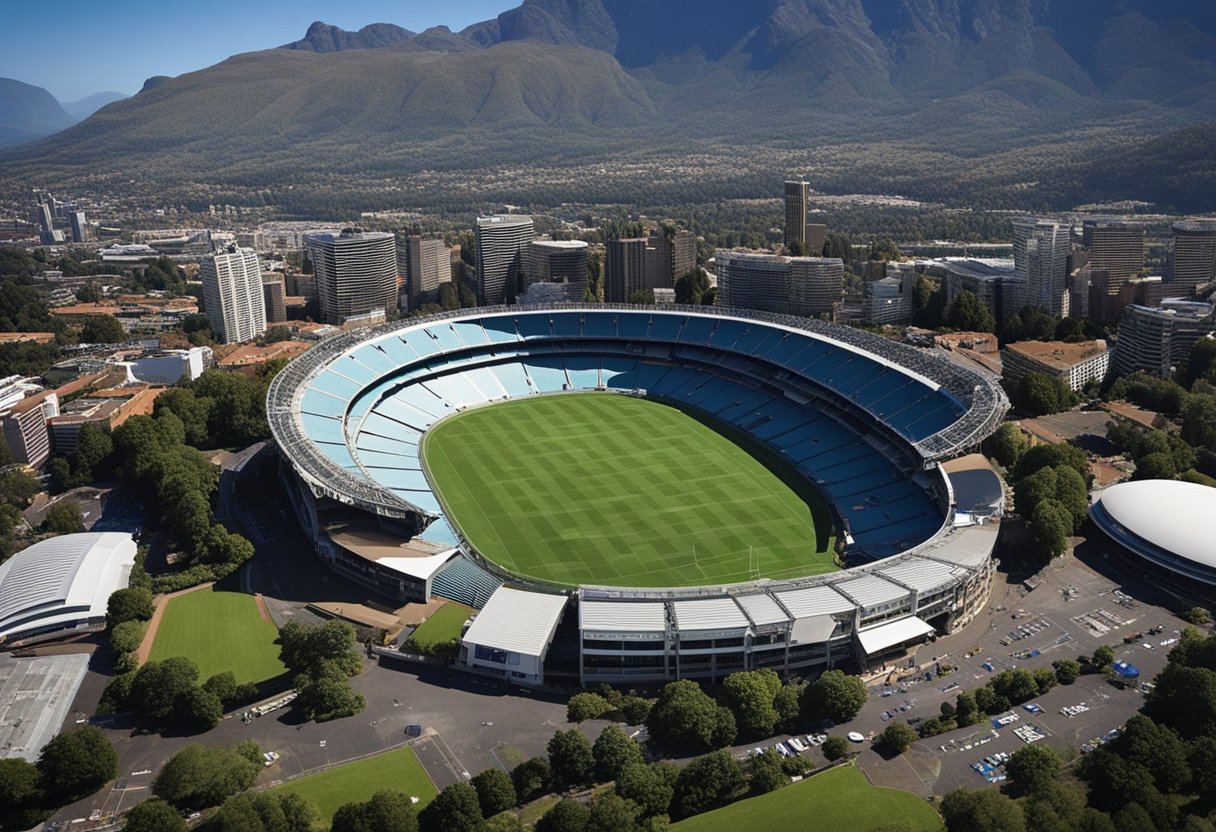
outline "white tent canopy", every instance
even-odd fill
[[[911,640],[934,633],[934,628],[918,617],[912,616],[858,631],[858,641],[866,655],[871,655]]]

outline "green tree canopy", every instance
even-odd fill
[[[1021,795],[1044,792],[1054,783],[1061,769],[1061,761],[1057,753],[1044,743],[1028,745],[1016,751],[1005,764],[1011,793]]]
[[[718,705],[693,680],[681,680],[664,685],[646,720],[652,737],[667,745],[700,749],[720,747],[732,744],[737,732],[734,717],[728,709]]]
[[[123,832],[186,832],[188,827],[182,815],[166,801],[158,798],[152,798],[136,805],[126,813]]]
[[[553,778],[559,785],[570,786],[583,785],[593,781],[595,770],[595,762],[590,741],[578,729],[558,730],[546,745]]]
[[[476,792],[483,817],[488,818],[514,807],[517,802],[516,790],[510,776],[505,772],[496,768],[490,768],[473,777],[470,781]]]
[[[768,668],[759,670],[735,672],[727,676],[723,683],[723,701],[733,714],[739,730],[746,735],[764,737],[772,735],[778,719],[774,701],[781,688],[781,681],[775,672]]]
[[[231,748],[190,744],[183,747],[166,762],[152,782],[152,793],[168,802],[180,810],[196,810],[220,804],[231,795],[249,788],[262,767]]]
[[[947,794],[943,799],[940,807],[948,832],[1026,832],[1027,828],[1023,809],[1017,802],[993,789],[976,790],[958,789]]]
[[[62,805],[91,794],[117,775],[118,756],[113,746],[99,728],[85,725],[60,734],[52,739],[42,750],[37,765],[43,790]]]
[[[890,722],[876,737],[875,744],[885,752],[895,755],[901,754],[909,748],[918,737],[917,732],[904,722]]]
[[[79,503],[69,499],[63,499],[55,503],[45,514],[42,525],[43,530],[57,535],[78,533],[84,531],[83,517]]]
[[[1061,412],[1070,408],[1075,402],[1075,396],[1069,388],[1062,380],[1035,372],[1027,372],[1008,391],[1011,403],[1017,408],[1032,415],[1037,416]]]
[[[446,787],[419,814],[419,827],[422,832],[479,832],[484,829],[485,822],[481,812],[477,793],[473,787],[465,783],[457,783]]]
[[[995,328],[995,322],[991,313],[986,304],[973,293],[967,290],[962,290],[950,303],[946,309],[944,320],[946,326],[960,331],[981,332],[993,332]]]
[[[552,778],[552,771],[547,759],[540,757],[533,757],[519,764],[512,769],[511,776],[518,798],[522,802],[527,802],[548,791]]]
[[[739,791],[743,784],[743,772],[738,762],[724,749],[697,758],[680,771],[675,783],[672,810],[672,819],[680,819],[704,812],[723,804]]]
[[[647,764],[636,762],[627,765],[617,778],[615,786],[617,793],[638,805],[645,816],[655,816],[668,814],[673,796],[675,781],[678,775],[678,769],[668,764],[660,763]]]
[[[1009,469],[1014,467],[1028,446],[1028,441],[1016,424],[1005,422],[983,443],[983,451],[1004,468]]]
[[[837,735],[833,735],[828,737],[822,744],[821,749],[825,757],[829,761],[834,761],[843,757],[848,753],[848,742],[844,737]]]
[[[1052,498],[1038,503],[1029,519],[1029,523],[1031,542],[1036,552],[1049,559],[1057,557],[1063,553],[1067,547],[1067,540],[1073,525],[1072,516],[1062,504]]]
[[[418,818],[409,796],[402,792],[385,790],[376,793],[368,801],[345,804],[335,812],[331,825],[331,832],[417,832],[419,825]]]
[[[591,747],[595,766],[595,779],[600,782],[614,781],[627,766],[644,761],[644,756],[638,744],[628,737],[620,727],[614,724],[605,727]]]
[[[770,748],[750,758],[748,762],[748,781],[752,792],[756,794],[762,794],[773,791],[789,783],[790,779],[783,769],[781,760],[775,751]]]
[[[577,723],[592,719],[597,719],[612,710],[611,704],[601,695],[593,692],[582,692],[572,695],[567,704],[567,721]]]
[[[564,798],[547,811],[536,824],[536,832],[584,832],[591,813],[589,808],[580,802]]]
[[[859,713],[866,700],[866,693],[864,684],[858,677],[845,674],[842,670],[833,669],[824,672],[805,689],[801,703],[804,717],[809,720],[828,719],[836,723],[848,722]]]
[[[593,805],[585,827],[585,832],[632,832],[637,829],[637,822],[639,814],[639,806],[615,794],[609,792],[597,797]]]

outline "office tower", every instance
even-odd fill
[[[1071,246],[1069,228],[1066,224],[1047,219],[1023,218],[1014,221],[1014,260],[1016,273],[1025,283],[1025,303],[1056,316],[1063,317],[1069,315],[1068,292],[1069,255]]]
[[[821,256],[823,251],[826,240],[827,226],[823,224],[807,223],[806,230],[808,253],[811,256]]]
[[[38,204],[35,214],[35,223],[40,226],[40,230],[51,232],[54,228],[52,211],[49,205],[45,201]]]
[[[524,257],[533,236],[533,224],[530,217],[506,215],[495,215],[477,218],[475,226],[476,250],[476,284],[478,305],[495,305],[513,301],[519,290],[520,278],[525,268]]]
[[[906,323],[912,319],[912,297],[917,277],[913,263],[887,263],[884,277],[863,283],[862,320],[867,325],[895,324]]]
[[[719,250],[716,255],[718,285],[718,304],[802,316],[831,315],[841,297],[843,282],[843,261],[837,258],[791,257],[750,252]]]
[[[995,321],[1003,322],[1021,310],[1025,303],[1025,282],[1015,269],[1014,262],[1007,259],[945,258],[933,263],[941,263],[944,270],[945,302],[949,305],[964,290],[972,293],[987,306]]]
[[[424,237],[417,235],[397,235],[398,272],[405,278],[405,293],[409,309],[415,309],[421,304],[434,301],[440,284],[451,281],[451,254],[443,239],[436,237]]]
[[[582,241],[566,241],[538,240],[532,242],[528,251],[527,259],[526,282],[529,286],[536,283],[559,283],[573,286],[572,290],[580,292],[586,284],[588,272],[588,244]]]
[[[264,333],[266,328],[266,318],[261,277],[261,268],[257,254],[252,249],[233,246],[203,259],[200,270],[206,311],[214,337],[225,344],[250,340]]]
[[[276,324],[283,323],[287,320],[286,311],[286,297],[285,286],[281,275],[274,274],[264,278],[262,284],[263,298],[266,320],[268,324]]]
[[[625,238],[614,240],[609,240],[605,244],[604,282],[605,300],[609,302],[622,303],[633,293],[646,288],[646,264],[647,238]]]
[[[1092,271],[1106,272],[1109,285],[1115,289],[1132,276],[1144,271],[1144,253],[1145,233],[1143,227],[1122,221],[1089,219],[1084,221],[1082,233],[1082,243],[1087,253],[1087,261]]]
[[[1141,370],[1166,378],[1186,361],[1195,342],[1201,338],[1213,336],[1216,332],[1216,308],[1211,304],[1168,299],[1158,307],[1130,305],[1125,308],[1120,319],[1115,349],[1114,365],[1118,375],[1126,375]]]
[[[807,245],[807,225],[806,221],[808,206],[809,184],[806,180],[786,180],[784,187],[785,209],[785,220],[784,241],[786,246],[791,246],[795,243]]]
[[[643,281],[643,289],[672,288],[677,280],[696,267],[696,238],[692,233],[686,230],[669,231],[659,228],[651,231],[646,243],[645,275]]]
[[[397,266],[394,234],[381,232],[366,232],[356,228],[348,228],[337,234],[328,233],[307,236],[306,241],[313,266],[321,318],[324,323],[341,325],[349,319],[386,312],[397,307]]]
[[[1166,294],[1180,296],[1189,296],[1197,286],[1201,286],[1216,281],[1216,221],[1199,222],[1178,222],[1173,225],[1174,245]]]
[[[77,243],[86,242],[87,226],[86,216],[83,211],[72,211],[69,216],[71,231],[72,242]]]

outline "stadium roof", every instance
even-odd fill
[[[18,553],[0,566],[0,640],[31,631],[73,626],[81,620],[104,618],[108,599],[112,592],[127,585],[137,548],[130,534],[114,532],[63,535],[39,542]]]
[[[585,595],[579,602],[580,626],[583,630],[593,630],[619,632],[664,632],[666,628],[666,613],[665,604],[660,601],[647,602],[631,601],[589,600]]]
[[[834,586],[863,607],[870,607],[900,599],[907,594],[905,589],[873,574],[861,576],[855,579],[841,582]]]
[[[858,631],[857,636],[863,651],[868,655],[872,655],[883,650],[932,633],[934,628],[915,615]]]
[[[1212,519],[1216,514],[1216,488],[1173,480],[1143,480],[1113,485],[1103,491],[1096,504],[1119,528],[1106,527],[1108,531],[1132,544],[1140,541],[1207,569],[1216,569],[1216,551],[1211,532]]]
[[[747,628],[751,622],[731,597],[725,597],[714,598],[672,601],[673,616],[679,631],[736,629]]]
[[[789,591],[776,593],[777,598],[786,609],[798,619],[810,616],[851,612],[856,608],[855,604],[828,585],[820,585]]]
[[[910,558],[881,570],[879,574],[917,591],[923,593],[954,584],[963,571],[961,568],[943,563],[921,559]]]
[[[540,657],[545,654],[564,611],[568,599],[564,595],[530,592],[500,586],[490,597],[485,606],[478,614],[463,637],[464,642],[521,654]]]
[[[754,625],[759,626],[782,624],[790,620],[790,617],[770,595],[762,593],[737,596],[736,599]]]

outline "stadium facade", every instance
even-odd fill
[[[453,312],[337,335],[292,362],[275,378],[268,395],[268,419],[285,464],[280,469],[295,511],[319,556],[335,570],[398,600],[421,600],[437,595],[491,611],[496,626],[471,626],[462,642],[462,665],[523,683],[543,682],[545,656],[558,629],[575,632],[579,678],[586,683],[717,677],[744,668],[770,667],[780,672],[827,666],[851,659],[870,666],[935,632],[949,632],[973,618],[989,596],[996,528],[957,512],[952,485],[939,463],[973,449],[1000,424],[1009,403],[996,383],[929,353],[854,329],[803,318],[707,307],[643,307],[571,304],[549,307],[497,307]],[[423,433],[442,418],[463,409],[517,397],[595,390],[643,396],[696,411],[739,429],[775,451],[820,491],[833,513],[846,569],[832,574],[699,587],[555,586],[509,572],[484,558],[457,530],[434,492],[418,447]]]

